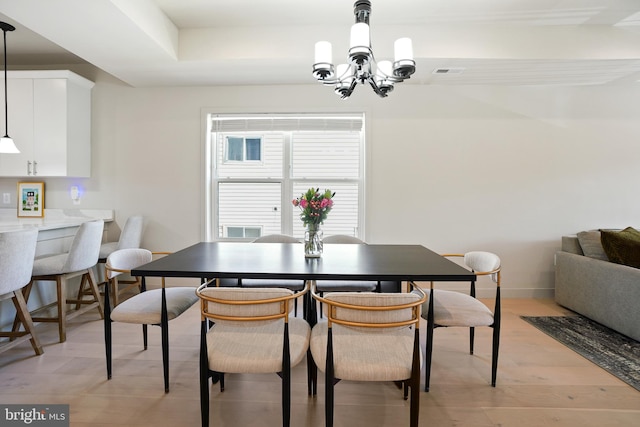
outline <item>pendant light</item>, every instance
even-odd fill
[[[4,80],[5,114],[5,135],[0,140],[0,153],[20,153],[13,140],[8,134],[8,113],[7,90],[7,63],[6,40],[6,35],[7,31],[14,31],[16,27],[4,22],[0,22],[0,29],[2,29],[4,37]]]
[[[369,23],[369,17],[371,13],[371,2],[367,0],[356,0],[354,6],[355,24],[351,27],[350,48],[348,52],[348,62],[339,64],[335,67],[332,61],[332,48],[330,43],[326,41],[317,42],[315,46],[315,61],[313,65],[313,74],[315,78],[324,84],[334,86],[334,92],[344,100],[350,96],[358,83],[369,83],[375,93],[381,97],[385,97],[394,89],[394,84],[402,82],[410,77],[416,71],[411,38],[399,38],[394,45],[394,61],[384,60],[376,61],[371,45]]]

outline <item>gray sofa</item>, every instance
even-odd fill
[[[557,303],[640,342],[640,269],[610,262],[599,256],[597,246],[594,256],[594,242],[592,238],[590,247],[585,249],[590,256],[585,256],[578,236],[562,236],[562,249],[556,253],[555,288],[555,299]]]

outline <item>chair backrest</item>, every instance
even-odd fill
[[[270,234],[272,235],[267,235],[256,238],[252,243],[300,243],[300,240],[292,236],[280,234]]]
[[[126,221],[118,241],[117,249],[140,248],[144,225],[144,216],[131,216]]]
[[[128,248],[126,249],[117,250],[110,254],[105,265],[106,276],[109,280],[123,273],[128,273],[133,269],[147,263],[152,261],[153,257],[152,252],[146,249],[136,248]]]
[[[104,224],[104,220],[96,220],[83,223],[77,231],[70,248],[67,259],[62,271],[66,273],[79,271],[90,268],[97,264],[98,259],[103,236]]]
[[[323,242],[324,243],[349,244],[364,244],[364,241],[356,237],[348,235],[331,235],[324,237]]]
[[[35,227],[31,229],[0,233],[0,295],[6,294],[22,288],[30,282],[35,254],[38,232]]]
[[[495,254],[490,252],[480,251],[472,251],[464,254],[464,261],[465,265],[473,270],[477,274],[490,274],[493,281],[497,283],[499,279],[499,275],[498,273],[501,267],[501,259]]]
[[[213,287],[205,285],[200,286],[196,292],[202,301],[201,310],[203,316],[213,320],[217,323],[247,321],[257,322],[262,321],[272,321],[286,317],[293,307],[292,300],[299,295],[288,289],[280,288],[235,288]],[[289,299],[288,309],[284,311],[285,303]]]
[[[421,304],[427,299],[425,294],[419,287],[414,287],[415,291],[408,293],[383,293],[361,292],[331,292],[324,295],[322,302],[326,303],[325,313],[330,322],[334,322],[345,326],[359,328],[363,327],[394,328],[419,323]]]

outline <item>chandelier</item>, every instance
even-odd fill
[[[332,48],[330,43],[326,41],[320,41],[315,44],[315,59],[313,67],[313,76],[325,85],[334,85],[334,91],[344,100],[351,95],[357,84],[368,82],[375,93],[382,97],[386,97],[388,93],[392,91],[395,83],[399,83],[409,78],[415,71],[411,38],[400,38],[394,42],[394,62],[386,60],[376,61],[373,54],[370,41],[369,18],[371,11],[371,2],[367,0],[357,0],[354,5],[355,24],[351,27],[350,46],[348,53],[348,63],[339,64],[336,68],[332,62]]]

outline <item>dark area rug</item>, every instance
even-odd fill
[[[543,316],[537,317],[521,316],[521,318],[545,333],[628,384],[640,391],[640,342],[634,340],[580,315],[571,316]]]

